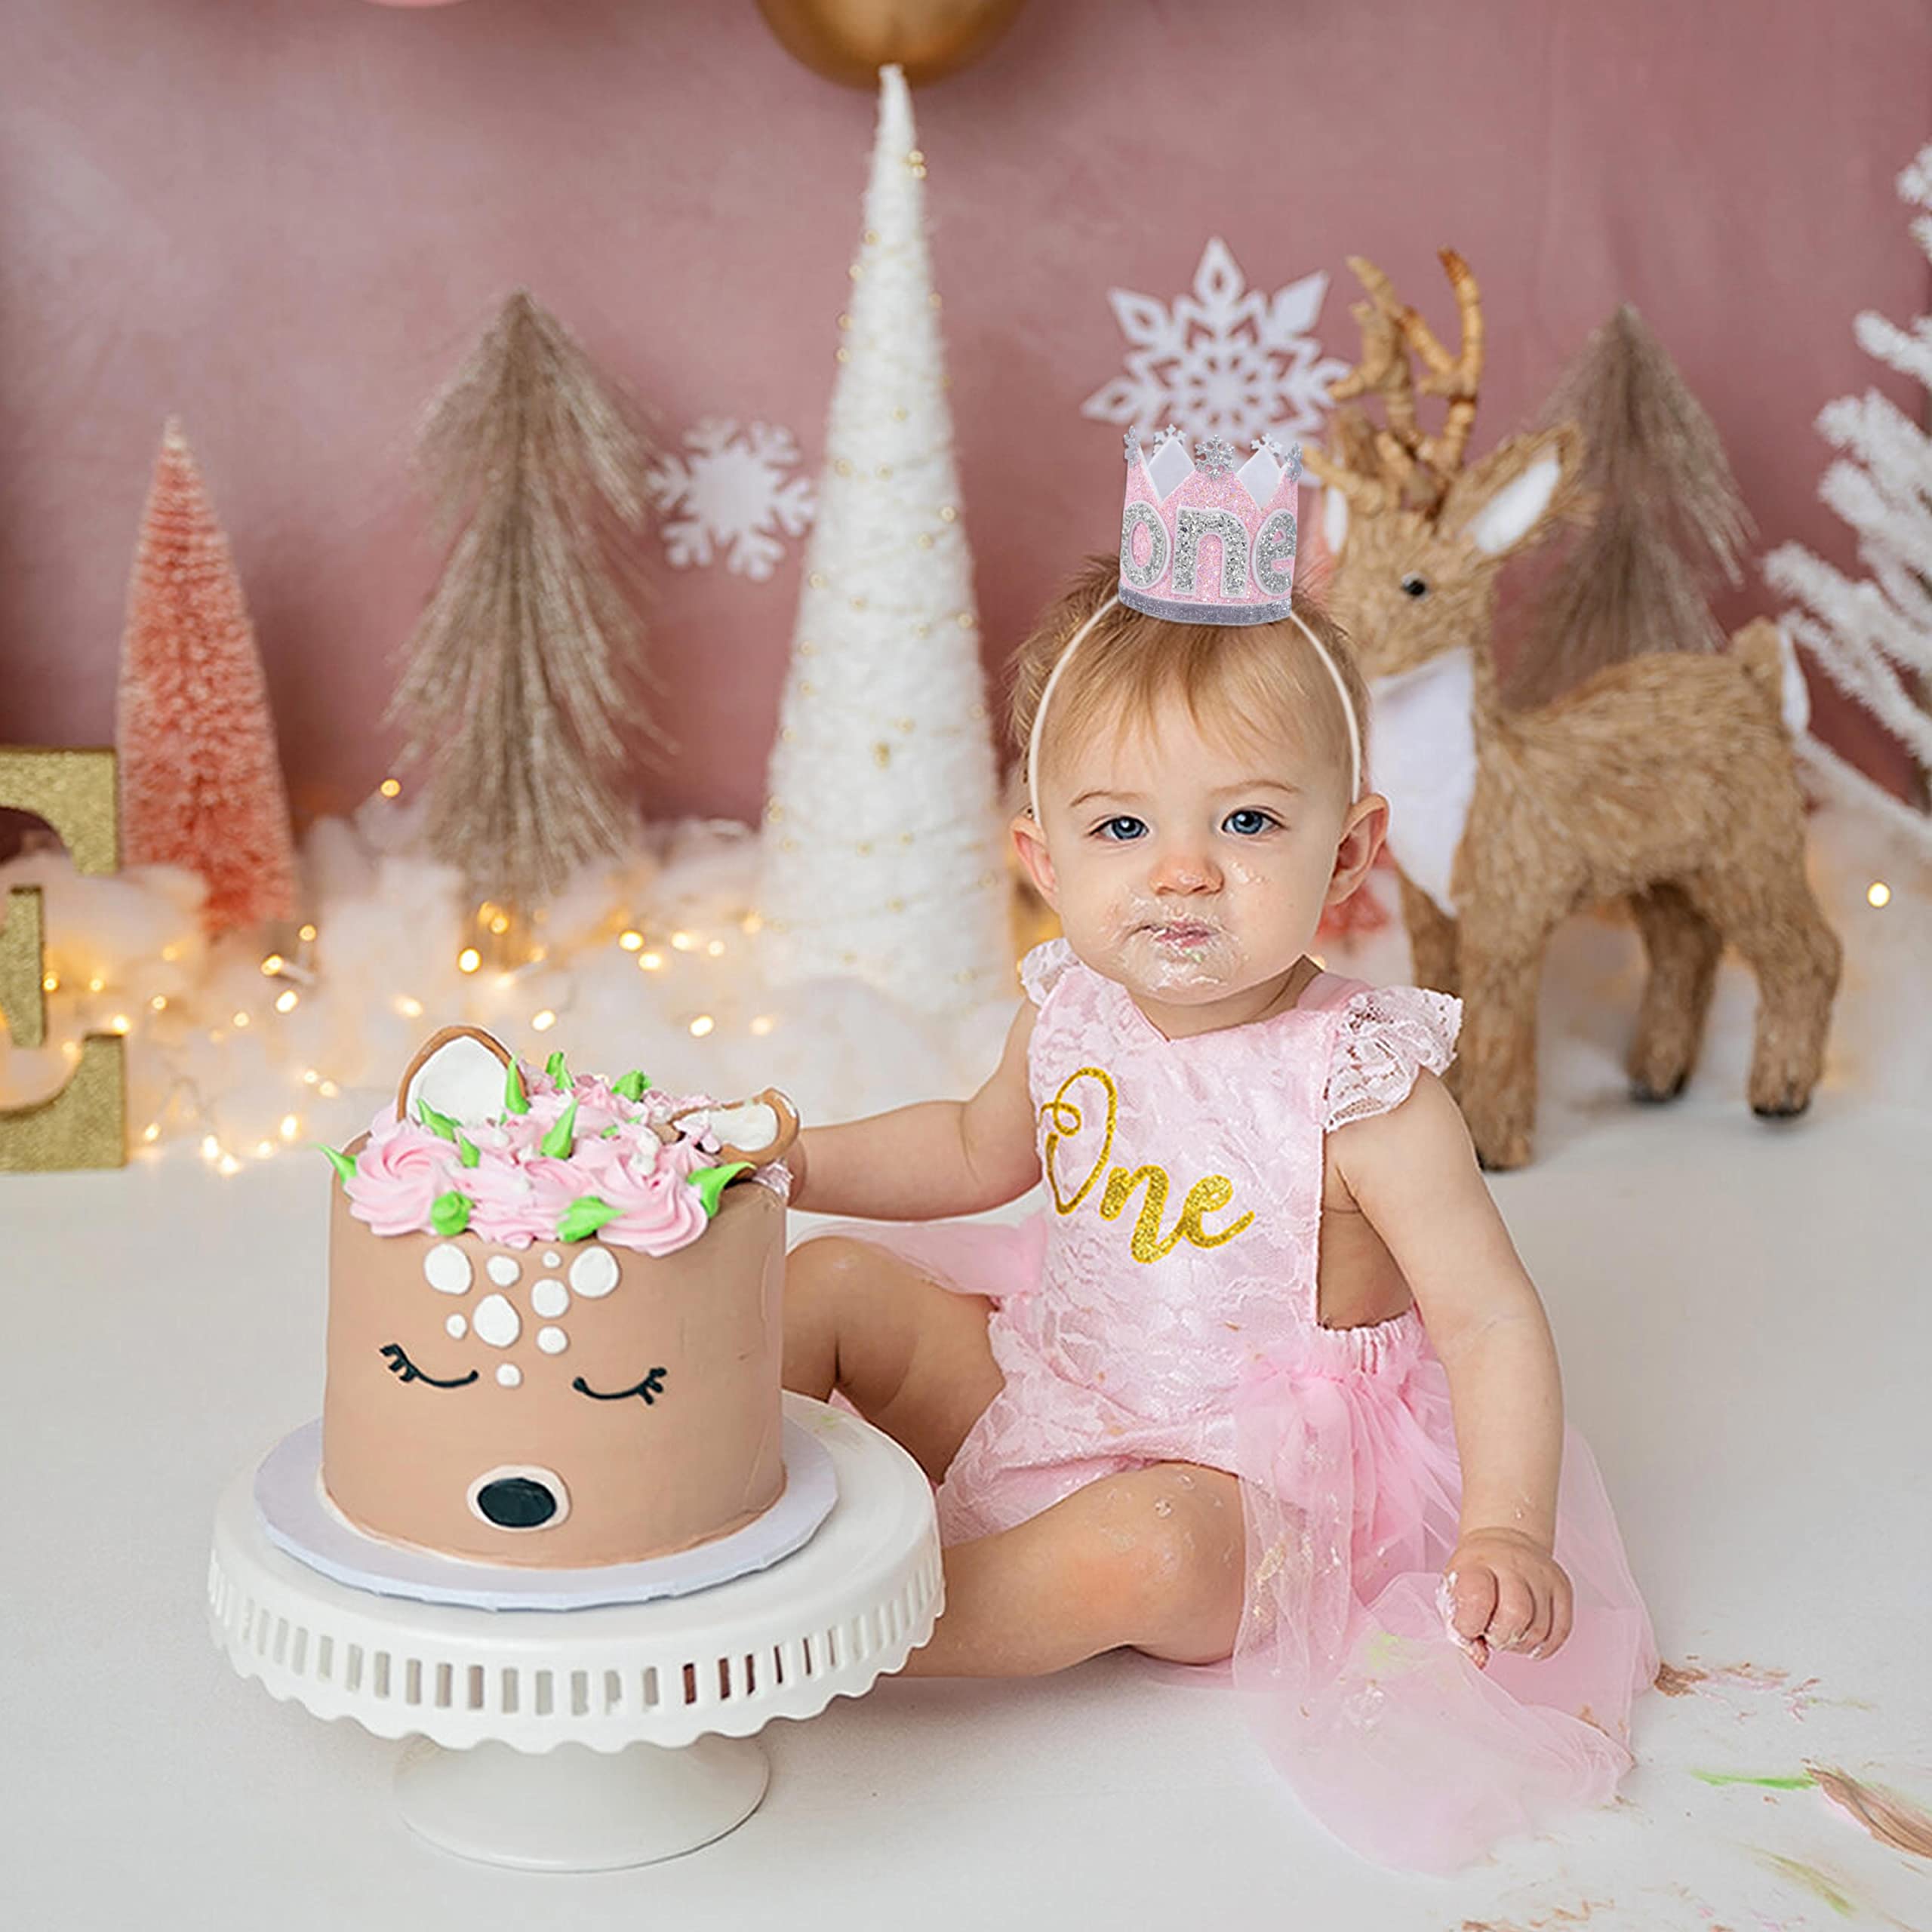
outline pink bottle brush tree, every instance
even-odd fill
[[[202,917],[211,936],[294,916],[296,867],[285,783],[255,637],[231,553],[179,423],[168,421],[156,459],[132,570],[118,696],[117,732],[124,863],[176,865],[200,874],[208,888]]]

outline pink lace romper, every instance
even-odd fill
[[[1038,1011],[1029,1062],[1048,1205],[1021,1225],[844,1223],[832,1232],[875,1242],[948,1287],[994,1300],[989,1337],[1005,1385],[968,1436],[938,1492],[942,1529],[949,1543],[1009,1528],[1096,1479],[1155,1462],[1189,1461],[1240,1478],[1248,1543],[1246,1601],[1233,1666],[1275,1755],[1308,1809],[1346,1841],[1379,1861],[1447,1870],[1570,1804],[1607,1802],[1627,1767],[1629,1706],[1657,1669],[1651,1634],[1593,1458],[1574,1430],[1566,1438],[1556,1552],[1576,1588],[1574,1632],[1553,1659],[1498,1654],[1480,1672],[1446,1635],[1437,1589],[1457,1534],[1460,1479],[1447,1381],[1414,1309],[1374,1326],[1331,1331],[1318,1322],[1316,1270],[1326,1131],[1398,1105],[1423,1067],[1439,1071],[1451,1060],[1460,1008],[1444,995],[1406,987],[1375,990],[1324,974],[1294,1009],[1254,1024],[1170,1041],[1109,982],[1054,940],[1027,956],[1021,977]]]

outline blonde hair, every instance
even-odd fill
[[[1151,729],[1163,702],[1179,694],[1201,728],[1232,743],[1249,743],[1273,726],[1347,777],[1354,760],[1351,728],[1335,685],[1338,676],[1364,734],[1360,750],[1366,781],[1367,694],[1346,635],[1321,608],[1298,599],[1296,614],[1320,641],[1335,668],[1334,677],[1293,617],[1254,626],[1198,626],[1152,617],[1119,603],[1105,608],[1118,586],[1118,559],[1095,556],[1014,654],[1009,721],[1025,783],[1038,779],[1024,768],[1042,697],[1071,637],[1091,618],[1095,620],[1055,685],[1038,753],[1042,768],[1088,740],[1104,719],[1130,731]]]

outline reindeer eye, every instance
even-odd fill
[[[1412,573],[1404,576],[1400,580],[1400,587],[1405,595],[1414,598],[1419,598],[1426,595],[1429,589],[1427,581],[1420,575]]]

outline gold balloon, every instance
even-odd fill
[[[857,88],[874,88],[880,66],[897,63],[914,87],[963,69],[990,48],[1009,27],[1024,0],[758,0],[761,11],[780,43],[800,62],[830,79]]]
[[[0,1173],[121,1166],[126,1163],[125,1041],[112,1034],[86,1036],[74,1074],[63,1088],[45,1101],[0,1112]],[[115,758],[112,750],[0,748],[0,805],[24,810],[42,818],[63,841],[81,873],[109,873],[118,867],[118,847]],[[0,933],[0,1023],[11,1026],[16,1045],[38,1047],[45,1038],[42,895],[38,888],[18,888],[10,893]]]

